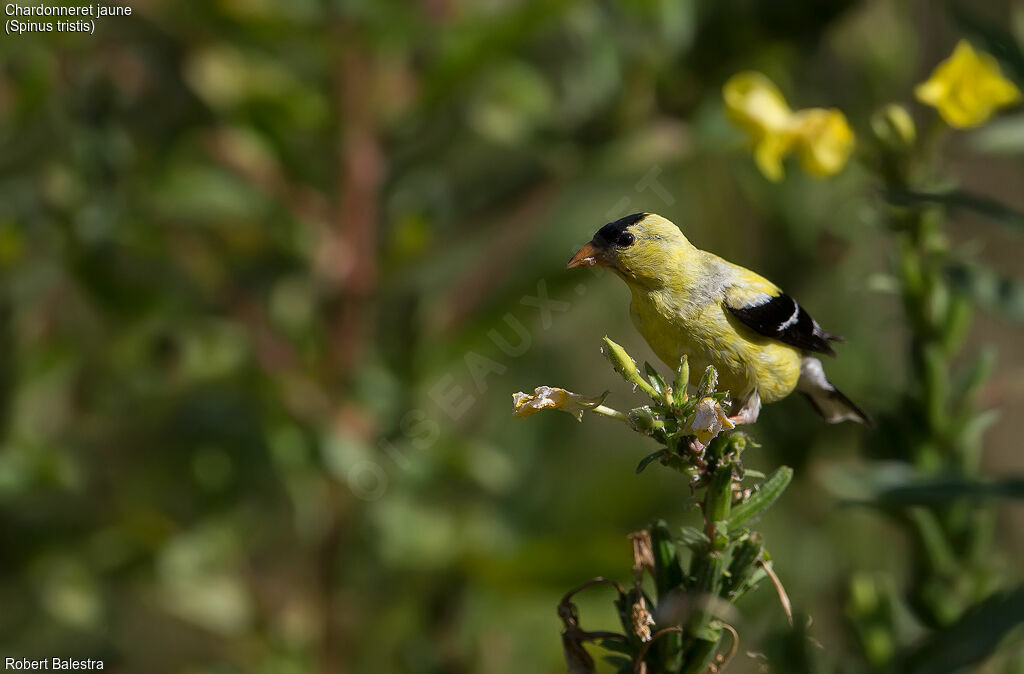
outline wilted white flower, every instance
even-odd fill
[[[634,633],[640,638],[642,642],[649,642],[652,638],[652,633],[651,629],[656,623],[647,606],[643,596],[640,596],[632,608],[631,617],[632,626]]]
[[[706,445],[723,430],[733,429],[735,425],[728,417],[720,403],[712,397],[705,397],[698,402],[691,428],[700,443]]]
[[[545,386],[538,386],[531,395],[520,391],[513,394],[514,410],[513,415],[517,417],[527,417],[539,411],[547,409],[557,409],[573,415],[578,421],[582,421],[583,413],[600,405],[607,396],[608,392],[596,397],[586,397],[561,388]]]

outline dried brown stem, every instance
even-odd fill
[[[764,570],[771,581],[776,591],[782,607],[787,617],[790,626],[794,625],[793,624],[792,605],[787,593],[781,581],[775,573],[770,564],[761,559],[756,563]]]
[[[634,666],[634,674],[641,674],[644,666],[644,658],[652,645],[662,636],[669,633],[683,633],[682,627],[676,625],[667,627],[657,631],[651,637],[651,639],[644,643],[637,655]]]

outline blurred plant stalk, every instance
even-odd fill
[[[727,393],[717,391],[718,374],[708,366],[693,396],[688,394],[689,366],[683,358],[670,385],[649,363],[642,374],[626,350],[606,337],[602,349],[618,373],[651,401],[624,413],[604,405],[607,393],[593,399],[558,388],[540,385],[532,394],[514,393],[514,415],[524,418],[542,410],[556,409],[569,413],[580,422],[587,412],[621,421],[640,434],[654,439],[663,446],[640,461],[637,473],[656,461],[685,475],[693,500],[702,512],[702,527],[683,527],[675,536],[664,521],[655,522],[650,528],[630,535],[633,547],[633,583],[629,589],[607,578],[594,578],[566,594],[557,608],[564,625],[562,638],[569,673],[576,674],[595,672],[595,663],[583,644],[595,642],[611,653],[605,658],[625,673],[697,674],[722,670],[739,648],[739,635],[728,622],[736,612],[733,604],[767,577],[773,583],[787,616],[792,620],[785,592],[774,572],[761,535],[748,527],[780,497],[792,478],[792,469],[782,466],[769,476],[743,469],[742,452],[754,443],[744,432],[722,433],[733,428],[725,412]],[[580,628],[578,607],[571,601],[577,592],[599,585],[609,585],[618,593],[615,602],[622,632],[591,632]],[[723,653],[723,636],[731,637]],[[744,486],[749,479],[761,481]]]
[[[971,325],[972,311],[968,296],[953,285],[946,271],[952,259],[940,209],[932,204],[888,207],[887,224],[895,244],[898,287],[909,331],[909,386],[902,416],[911,422],[909,442],[898,443],[903,455],[898,458],[909,463],[919,479],[950,478],[977,479],[980,475],[981,436],[995,415],[978,409],[977,393],[990,374],[994,360],[991,351],[983,350],[961,367],[953,367]],[[995,507],[965,495],[938,503],[909,505],[894,512],[911,537],[915,566],[905,599],[920,623],[936,631],[955,623],[994,592],[1000,582],[993,564]],[[937,127],[924,143],[919,143],[913,121],[903,107],[889,104],[877,112],[870,123],[878,146],[878,168],[888,195],[898,195],[933,187],[934,144],[946,129]],[[895,586],[884,579],[862,574],[852,578],[847,608],[867,661],[874,671],[908,671],[897,652]]]

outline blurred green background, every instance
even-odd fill
[[[879,430],[824,425],[799,398],[767,407],[753,432],[763,447],[746,455],[754,468],[794,465],[797,481],[760,526],[796,608],[813,616],[816,639],[839,661],[853,646],[841,609],[844,582],[853,569],[906,575],[905,541],[877,512],[839,506],[826,487],[832,469],[879,453],[902,420],[892,414],[905,383],[905,329],[898,300],[885,292],[892,245],[880,224],[877,184],[855,161],[835,179],[813,180],[791,165],[783,184],[767,183],[722,112],[720,85],[734,72],[755,67],[776,80],[794,107],[840,107],[863,136],[870,111],[891,100],[912,102],[912,90],[966,32],[940,3],[893,0],[770,3],[741,0],[526,1],[222,0],[204,3],[134,0],[132,17],[97,20],[97,35],[4,35],[0,49],[0,656],[100,658],[119,672],[564,672],[555,606],[564,591],[597,574],[628,581],[631,556],[626,534],[661,516],[676,524],[694,521],[683,480],[663,470],[632,471],[650,447],[610,420],[553,415],[513,420],[510,393],[548,383],[629,406],[635,399],[597,350],[606,333],[638,357],[656,360],[628,322],[628,290],[610,274],[563,271],[566,260],[600,225],[627,213],[653,210],[677,222],[695,244],[759,271],[799,298],[823,326],[848,338],[828,370],[837,385],[883,422]],[[1017,325],[1005,317],[980,315],[967,352],[993,343],[1001,360],[983,400],[1003,413],[987,436],[984,465],[993,476],[1024,471],[1019,419],[1024,410],[1024,362]],[[1021,120],[1009,116],[1008,143],[977,132],[956,135],[947,148],[951,173],[964,185],[1024,209]],[[1020,272],[1020,235],[962,213],[950,226],[955,245],[1008,276]],[[761,638],[786,620],[768,587],[742,603],[740,654],[728,671],[757,672]],[[1003,507],[998,534],[1009,573],[1024,553],[1024,511]],[[975,14],[1024,35],[1024,4],[994,1],[972,4]],[[609,597],[597,592],[579,598],[585,628],[611,628],[616,621]],[[919,120],[935,113],[912,105]]]

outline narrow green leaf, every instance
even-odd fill
[[[602,660],[611,665],[617,668],[616,672],[629,673],[633,672],[633,666],[632,653],[629,653],[628,656],[618,655],[619,654],[602,656]]]
[[[650,463],[671,453],[667,448],[662,448],[643,458],[638,464],[635,470],[636,475],[642,473]]]
[[[992,270],[975,264],[970,265],[959,263],[946,266],[946,274],[953,286],[963,292],[976,304],[990,311],[996,312],[1014,321],[1024,321],[1024,281],[1016,279],[1007,278]]]
[[[941,192],[927,192],[912,190],[891,190],[885,193],[885,198],[892,204],[898,206],[908,206],[937,205],[944,206],[952,211],[965,210],[1014,227],[1024,227],[1024,213],[990,197],[961,190],[949,190]]]
[[[968,611],[958,620],[947,627],[934,632],[902,655],[903,666],[898,670],[912,674],[952,674],[983,660],[995,650],[1009,631],[1024,623],[1024,586],[1014,590],[993,595]]]
[[[940,573],[950,577],[956,574],[957,568],[956,556],[945,533],[934,512],[921,506],[915,506],[908,509],[907,516],[914,528],[914,532],[917,537],[917,543],[924,552],[926,560]]]
[[[948,365],[948,360],[940,347],[936,344],[929,344],[924,348],[923,377],[924,401],[929,427],[934,430],[936,436],[940,436],[947,426],[949,416],[947,410],[947,405],[950,387]]]
[[[617,653],[621,653],[630,656],[632,655],[632,650],[624,637],[620,639],[605,638],[597,642],[603,649]]]
[[[663,520],[659,520],[650,529],[651,542],[655,565],[654,577],[659,603],[671,591],[683,585],[683,574],[677,550],[670,531],[667,525]]]
[[[763,546],[761,536],[753,533],[750,538],[738,541],[730,549],[731,556],[728,567],[728,576],[722,588],[722,596],[734,599],[742,593],[757,567],[756,563],[762,556]]]
[[[658,393],[663,395],[667,387],[666,383],[663,378],[648,361],[644,361],[644,367],[647,377],[651,384]]]
[[[694,640],[689,645],[685,654],[685,665],[679,674],[701,674],[707,671],[707,666],[716,652],[721,635],[721,627],[714,631],[706,630],[703,634],[707,637]]]
[[[868,504],[884,506],[941,505],[960,499],[982,500],[998,498],[1024,499],[1024,476],[1014,476],[997,479],[971,478],[957,475],[937,476],[926,478],[918,477],[908,465],[895,462],[880,462],[878,466],[868,469],[861,468],[836,468],[826,474],[825,485],[831,493],[847,503]],[[985,414],[982,419],[991,420]]]
[[[1005,26],[982,18],[982,16],[967,9],[976,7],[974,3],[949,1],[949,5],[953,19],[960,28],[971,35],[976,45],[993,55],[1007,67],[1018,82],[1024,81],[1024,54],[1015,37]]]
[[[944,318],[942,329],[942,344],[946,354],[952,357],[962,345],[971,324],[972,306],[965,294],[961,293],[953,293],[950,298],[949,305]]]
[[[793,468],[782,466],[775,471],[762,483],[757,491],[745,502],[732,508],[729,522],[731,529],[737,529],[747,522],[758,517],[777,500],[788,486],[793,476]]]
[[[996,360],[996,353],[994,348],[987,346],[978,351],[971,361],[957,374],[954,380],[953,387],[961,406],[971,404],[981,386],[988,380],[995,366]]]
[[[701,553],[710,547],[710,540],[705,533],[696,527],[688,526],[683,526],[680,530],[680,542],[685,546],[696,553]]]
[[[1015,155],[1024,154],[1024,113],[1004,115],[990,121],[982,126],[971,131],[967,134],[968,142],[975,151],[996,155]]]

